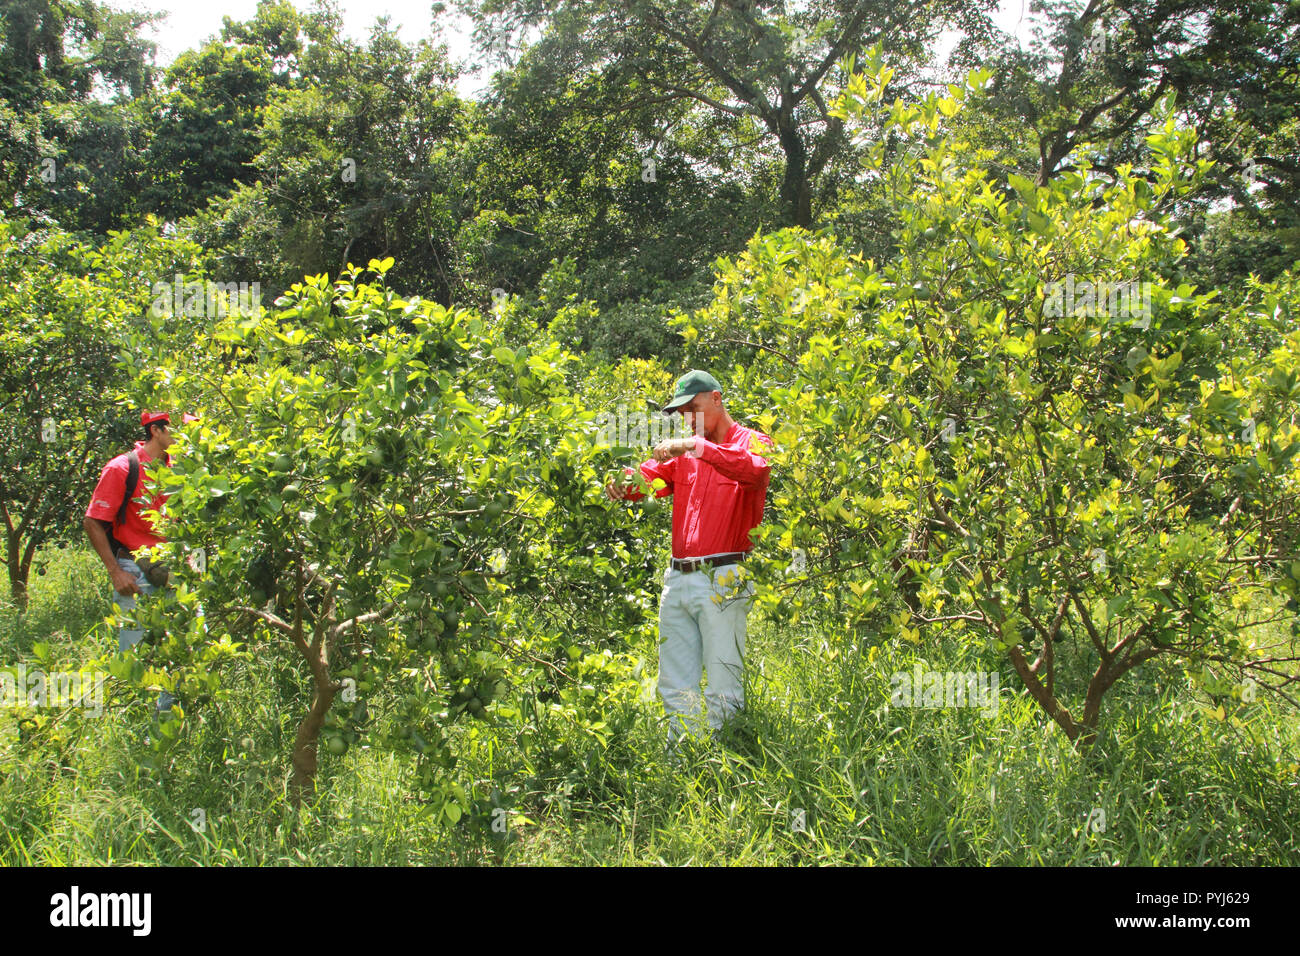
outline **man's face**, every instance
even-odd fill
[[[687,432],[693,435],[704,435],[712,431],[721,413],[721,392],[714,391],[695,394],[691,401],[678,409],[683,415]]]
[[[174,444],[175,439],[171,432],[170,424],[166,422],[161,422],[154,426],[154,435],[161,449],[165,451]]]

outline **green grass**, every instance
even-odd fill
[[[547,746],[522,746],[519,726],[469,724],[457,734],[463,774],[480,796],[497,787],[505,805],[527,818],[503,841],[433,823],[413,794],[410,762],[366,747],[324,762],[315,804],[296,810],[285,802],[288,744],[302,704],[282,698],[293,687],[274,658],[262,658],[231,673],[232,703],[197,712],[187,738],[158,771],[141,770],[148,716],[145,701],[114,708],[98,720],[70,714],[41,748],[18,742],[11,717],[0,717],[0,862],[7,864],[392,864],[751,864],[838,863],[861,865],[1294,865],[1300,861],[1297,832],[1297,716],[1261,699],[1234,721],[1211,720],[1175,671],[1151,670],[1117,686],[1107,699],[1105,731],[1097,754],[1084,760],[1002,668],[1002,701],[995,717],[970,709],[889,708],[889,674],[912,667],[915,649],[857,646],[751,618],[748,707],[719,742],[693,741],[676,757],[665,752],[660,710],[653,699],[653,665],[636,693],[616,702],[631,728],[603,744],[562,721],[545,724]],[[21,619],[8,606],[0,610],[2,663],[29,660],[34,644],[46,643],[53,666],[77,666],[113,644],[101,618],[109,609],[107,578],[88,553],[51,551],[46,575],[33,578],[32,608]],[[962,671],[986,666],[954,644],[923,651],[930,665]],[[1104,832],[1086,825],[1096,810],[1105,814]],[[197,809],[207,818],[202,833],[191,826]],[[654,645],[636,650],[653,662]]]

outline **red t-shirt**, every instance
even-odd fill
[[[133,551],[162,543],[164,539],[155,533],[152,523],[142,515],[142,511],[151,509],[161,511],[167,499],[166,495],[154,495],[145,506],[137,500],[145,496],[146,465],[152,460],[143,450],[145,442],[137,441],[135,447],[140,463],[137,484],[128,503],[125,522],[119,526],[116,521],[117,513],[121,505],[129,469],[128,454],[124,453],[110,460],[102,471],[85,516],[112,523],[112,535],[119,543]],[[170,454],[166,464],[171,464]]]
[[[771,437],[735,423],[720,444],[696,435],[696,455],[687,453],[661,463],[652,459],[640,464],[640,471],[648,482],[661,478],[667,485],[656,493],[656,498],[674,494],[672,552],[675,558],[693,558],[733,552],[748,552],[754,547],[749,532],[761,522],[770,475],[770,465],[762,455],[773,443]],[[631,501],[644,497],[639,491],[626,495]]]

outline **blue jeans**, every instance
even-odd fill
[[[151,595],[159,590],[150,583],[138,565],[132,559],[117,557],[117,562],[119,567],[132,575],[142,595]],[[119,652],[123,652],[137,644],[143,639],[144,633],[143,629],[122,627],[119,632]],[[155,708],[155,712],[169,711],[179,699],[165,690],[160,692]],[[113,589],[113,601],[126,613],[136,608],[135,595],[122,595]]]

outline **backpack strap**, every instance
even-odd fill
[[[120,526],[125,524],[128,505],[134,493],[139,477],[140,464],[137,450],[132,450],[128,455],[128,472],[122,501],[116,516],[116,524]]]

